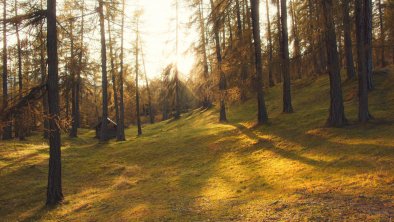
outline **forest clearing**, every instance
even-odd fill
[[[394,218],[394,0],[12,0],[0,0],[1,59],[0,100],[0,221],[70,221],[83,222],[104,221],[337,221],[377,221],[392,222]]]
[[[320,221],[329,218],[333,221],[391,221],[394,216],[394,108],[394,73],[392,68],[376,71],[376,89],[370,95],[371,100],[370,109],[374,114],[374,120],[364,125],[356,122],[357,110],[357,100],[354,94],[356,82],[344,82],[345,110],[351,124],[343,128],[324,128],[325,118],[321,113],[329,102],[321,99],[329,90],[328,78],[322,77],[306,82],[302,81],[295,82],[295,106],[300,107],[294,114],[282,114],[280,107],[280,86],[272,87],[267,94],[268,110],[272,115],[269,125],[255,127],[255,103],[251,100],[243,104],[235,104],[229,107],[229,123],[217,123],[217,107],[207,110],[199,109],[186,113],[177,121],[170,120],[143,127],[144,134],[137,138],[135,127],[125,130],[128,140],[123,142],[110,141],[101,145],[95,138],[93,130],[82,129],[79,138],[70,139],[65,135],[62,146],[63,181],[65,201],[54,209],[44,207],[48,158],[48,147],[37,134],[24,141],[0,141],[0,207],[1,221],[209,221],[259,221],[263,220],[282,221]]]

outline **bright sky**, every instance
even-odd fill
[[[175,0],[147,0],[127,1],[126,15],[133,15],[133,13],[137,7],[142,8],[144,12],[141,18],[141,23],[140,28],[148,77],[151,78],[158,77],[165,66],[170,63],[176,60],[175,40],[176,38],[176,17]],[[183,0],[179,0],[179,46],[178,65],[180,73],[185,77],[187,77],[194,62],[194,58],[193,54],[189,49],[191,44],[199,38],[195,31],[186,28],[186,24],[189,20],[191,10],[187,8]]]

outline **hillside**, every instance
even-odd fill
[[[375,72],[376,89],[370,93],[370,110],[375,119],[365,126],[357,123],[357,82],[344,82],[345,107],[349,125],[341,129],[325,128],[324,124],[327,117],[329,84],[327,75],[307,82],[296,82],[293,93],[295,114],[281,114],[281,86],[273,87],[267,94],[267,102],[270,119],[270,125],[254,127],[256,109],[254,98],[243,104],[234,104],[228,108],[229,124],[219,124],[217,110],[196,110],[182,116],[180,121],[169,121],[143,126],[144,135],[137,138],[134,127],[128,130],[126,143],[112,141],[107,144],[100,144],[93,138],[94,132],[90,130],[83,130],[79,139],[72,140],[64,138],[62,151],[64,203],[55,209],[48,209],[44,206],[46,190],[48,147],[37,134],[23,143],[16,140],[8,142],[0,141],[0,219],[7,221],[197,221],[265,220],[302,221],[306,220],[359,221],[373,220],[391,221],[394,217],[394,74],[392,69]]]

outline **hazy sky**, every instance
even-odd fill
[[[134,10],[137,8],[142,8],[144,13],[141,18],[141,23],[140,28],[147,71],[149,77],[151,78],[156,77],[161,74],[162,69],[168,64],[176,59],[175,41],[176,37],[176,19],[175,0],[142,0],[136,1],[126,0],[127,4],[126,13],[128,15],[133,15]],[[187,52],[192,42],[196,41],[198,36],[194,30],[186,29],[186,24],[189,20],[191,14],[191,10],[185,6],[185,1],[179,0],[179,21],[180,25],[179,38],[179,47],[178,66],[181,73],[185,76],[187,76],[194,61],[194,57],[192,52]]]

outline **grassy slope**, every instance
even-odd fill
[[[36,136],[25,142],[13,141],[0,144],[0,220],[42,221],[104,221],[169,220],[187,221],[194,220],[255,220],[263,218],[267,220],[318,220],[329,217],[333,220],[391,220],[394,216],[394,73],[381,72],[376,75],[377,89],[370,94],[370,111],[376,118],[371,124],[359,125],[355,122],[357,114],[356,83],[345,83],[346,112],[351,125],[341,129],[329,129],[323,127],[327,115],[328,77],[322,77],[308,83],[296,83],[294,97],[295,114],[281,114],[281,95],[280,86],[271,89],[266,97],[270,116],[269,126],[254,127],[255,111],[255,101],[229,107],[229,124],[217,124],[217,111],[196,111],[184,115],[180,121],[160,123],[144,127],[144,135],[136,139],[134,129],[127,131],[128,141],[99,144],[92,137],[93,131],[82,131],[80,138],[73,140],[65,139],[63,150],[63,183],[65,198],[64,204],[55,209],[49,210],[44,207],[46,186],[48,147]]]

